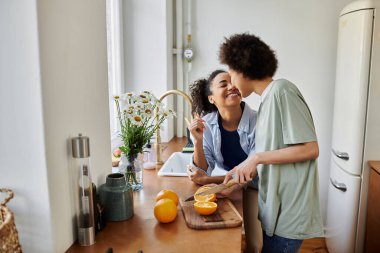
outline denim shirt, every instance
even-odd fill
[[[205,126],[205,131],[203,135],[203,147],[205,156],[208,166],[206,173],[209,176],[211,176],[212,171],[217,167],[224,169],[227,174],[227,170],[224,165],[224,161],[223,157],[221,153],[221,135],[218,122],[219,114],[217,110],[208,114],[203,117]],[[252,110],[246,103],[242,102],[244,104],[244,108],[241,119],[238,126],[237,131],[239,135],[240,139],[240,144],[243,150],[248,156],[248,157],[255,153],[255,127],[256,123],[257,115],[256,111]],[[205,171],[195,165],[192,158],[192,166],[200,170]]]

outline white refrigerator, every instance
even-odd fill
[[[328,194],[327,216],[325,229],[327,246],[330,253],[356,253],[363,252],[365,235],[366,212],[369,174],[368,160],[380,160],[380,15],[380,0],[353,2],[344,8],[340,15],[339,22],[334,109],[332,136],[332,148],[330,168],[330,178]]]

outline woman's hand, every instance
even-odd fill
[[[199,185],[203,185],[206,184],[206,180],[208,176],[206,173],[206,172],[200,170],[192,167],[193,166],[188,165],[187,168],[187,174],[190,180]]]
[[[197,117],[193,119],[191,123],[188,126],[188,128],[190,132],[194,138],[194,141],[197,142],[202,143],[203,139],[203,135],[205,127],[204,124],[204,120],[197,115]]]

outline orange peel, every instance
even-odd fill
[[[162,199],[158,201],[157,202],[154,207],[154,215],[157,220],[162,223],[169,223],[175,220],[175,219],[177,215],[177,207],[172,199]]]
[[[163,190],[161,190],[156,196],[155,201],[156,199],[156,202],[162,199],[169,199],[173,200],[176,205],[177,206],[179,202],[179,198],[177,194],[174,191],[167,189]]]

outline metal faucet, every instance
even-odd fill
[[[191,98],[187,94],[182,91],[178,90],[169,90],[160,96],[158,99],[159,102],[163,102],[162,101],[166,96],[171,95],[179,95],[183,97],[189,103],[190,109],[191,111],[192,106],[192,102]],[[157,128],[156,133],[156,159],[157,157],[156,167],[159,166],[163,165],[164,162],[162,161],[161,154],[161,143],[160,128]],[[159,109],[157,107],[156,112],[156,122],[158,125],[158,113]]]

